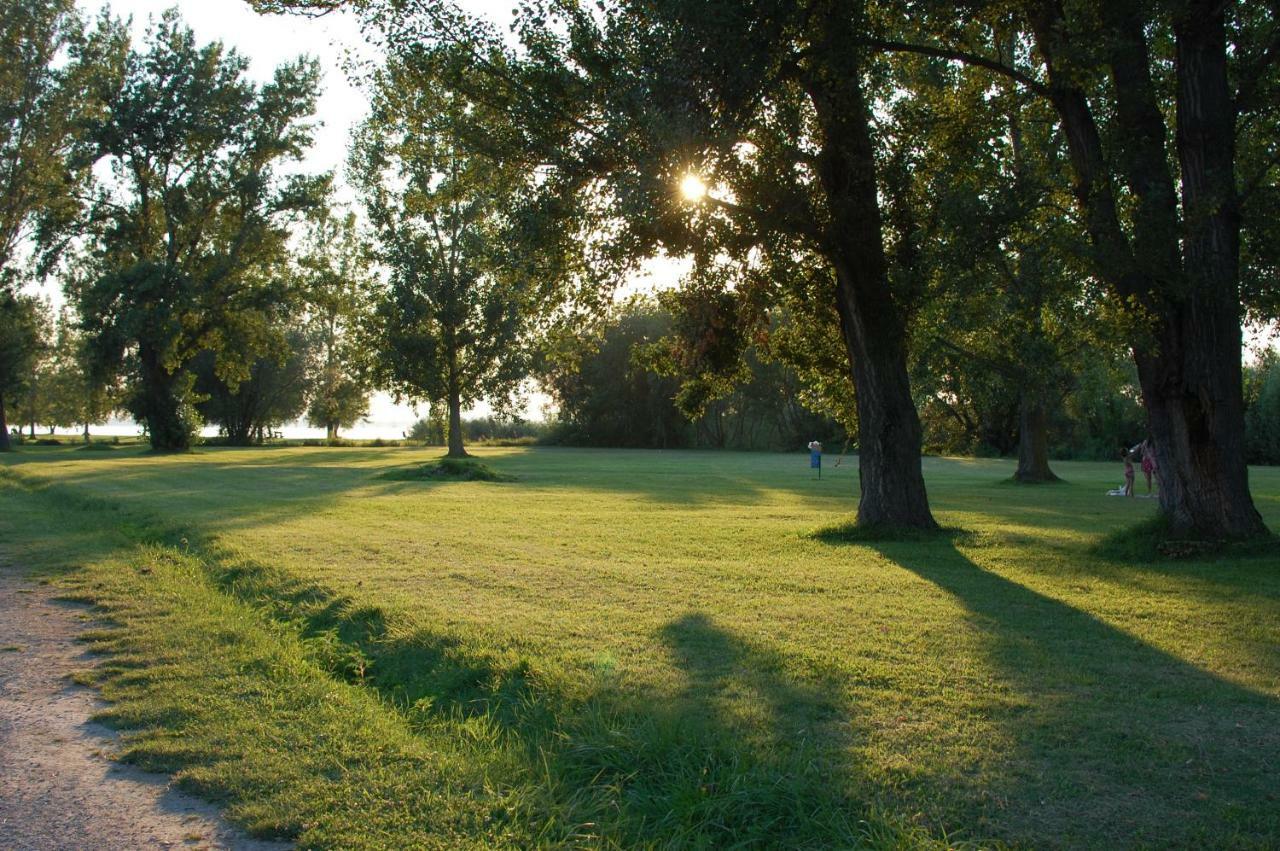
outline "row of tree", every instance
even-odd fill
[[[484,397],[504,410],[551,343],[587,328],[631,269],[661,251],[693,257],[692,273],[664,302],[671,327],[643,356],[672,386],[682,413],[698,421],[775,363],[817,410],[856,433],[861,474],[860,524],[934,527],[919,463],[930,418],[963,417],[992,393],[1018,418],[1019,479],[1048,480],[1049,429],[1080,385],[1116,369],[1110,351],[1128,348],[1159,461],[1162,508],[1174,531],[1239,538],[1267,534],[1247,488],[1241,321],[1277,316],[1277,41],[1280,25],[1270,4],[1185,0],[1144,3],[983,0],[955,11],[910,0],[757,0],[728,7],[710,0],[633,0],[519,5],[510,36],[464,15],[446,0],[254,0],[263,11],[353,9],[387,60],[365,80],[372,113],[354,139],[349,171],[369,221],[367,261],[382,277],[345,333],[366,356],[355,365],[323,358],[346,377],[447,406],[451,454],[462,454],[461,408]],[[311,138],[318,69],[301,59],[261,86],[246,80],[244,59],[216,44],[201,47],[172,14],[156,25],[141,51],[108,16],[87,29],[68,0],[10,1],[5,35],[26,74],[8,121],[10,186],[8,271],[24,243],[39,246],[34,269],[49,270],[61,259],[96,379],[124,375],[130,406],[159,449],[182,449],[220,391],[240,400],[215,408],[243,436],[270,428],[243,395],[274,396],[254,383],[290,385],[287,353],[304,347],[289,331],[324,314],[323,298],[299,282],[293,235],[328,209],[328,176],[297,171]],[[555,391],[566,400],[587,379],[580,370]],[[669,434],[656,407],[651,435]]]
[[[777,310],[805,319],[792,347],[797,370],[824,361],[836,339],[854,392],[861,471],[860,523],[934,528],[919,463],[923,435],[910,368],[914,351],[937,344],[940,353],[988,358],[991,339],[1004,342],[990,362],[1018,382],[1024,473],[1044,478],[1046,413],[1092,340],[1115,337],[1131,351],[1159,464],[1161,508],[1173,532],[1244,538],[1268,534],[1249,492],[1245,460],[1241,325],[1245,316],[1276,317],[1277,71],[1279,24],[1273,3],[1167,0],[1145,3],[981,0],[955,7],[909,0],[755,0],[728,6],[714,0],[620,0],[610,3],[532,3],[519,5],[510,35],[464,17],[445,0],[255,0],[264,10],[352,8],[397,68],[406,92],[447,92],[477,111],[464,112],[452,131],[468,153],[527,168],[543,207],[600,260],[621,269],[661,250],[694,256],[688,294],[706,323],[678,360],[694,383],[690,402],[739,369],[749,341],[772,327]],[[691,174],[711,191],[676,192]]]

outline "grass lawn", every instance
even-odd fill
[[[855,510],[856,461],[813,478],[804,455],[542,449],[479,449],[483,462],[514,481],[451,481],[405,475],[440,452],[415,448],[209,449],[184,457],[27,447],[0,460],[0,557],[43,573],[100,607],[106,625],[92,637],[106,656],[95,677],[112,705],[107,718],[130,731],[126,759],[175,772],[184,785],[225,803],[230,816],[259,834],[292,836],[308,847],[622,846],[911,848],[957,846],[1274,848],[1280,845],[1280,557],[1262,555],[1182,561],[1122,561],[1097,545],[1155,514],[1155,501],[1102,496],[1122,478],[1118,464],[1057,463],[1069,485],[1026,487],[1006,483],[1012,464],[994,460],[926,459],[925,474],[936,516],[954,533],[918,541],[856,541],[831,533]],[[1271,528],[1280,530],[1280,468],[1252,471],[1254,497]]]

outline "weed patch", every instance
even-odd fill
[[[391,470],[381,474],[381,478],[394,481],[467,481],[510,482],[517,481],[517,477],[497,471],[476,459],[443,458],[438,461],[413,467]]]

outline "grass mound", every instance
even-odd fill
[[[1248,541],[1232,541],[1173,534],[1164,517],[1158,516],[1129,527],[1120,529],[1102,538],[1091,550],[1091,554],[1107,560],[1121,562],[1146,562],[1164,560],[1184,560],[1189,561],[1223,557],[1242,558],[1274,557],[1280,553],[1280,541],[1272,537]]]
[[[516,477],[496,471],[479,460],[451,458],[446,457],[435,462],[408,468],[395,469],[382,474],[381,478],[396,481],[474,481],[507,482],[516,481]]]
[[[958,542],[971,534],[958,528],[940,527],[930,530],[912,527],[880,525],[866,526],[859,526],[853,521],[821,527],[810,532],[808,537],[823,543],[835,545],[893,542],[925,542],[947,540]]]
[[[109,443],[97,442],[89,443],[81,446],[78,451],[105,452],[114,451],[117,447]]]

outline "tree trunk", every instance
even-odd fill
[[[30,439],[34,440],[36,436],[36,424],[33,419],[28,425],[29,429],[29,435]]]
[[[10,451],[12,447],[3,394],[0,394],[0,451]]]
[[[1014,476],[1015,480],[1022,483],[1041,483],[1059,481],[1057,477],[1050,468],[1048,458],[1048,417],[1044,402],[1031,393],[1025,392],[1021,395],[1019,415],[1019,451],[1018,466]]]
[[[1242,339],[1239,288],[1239,223],[1234,166],[1235,119],[1227,73],[1225,18],[1221,3],[1192,2],[1186,16],[1176,23],[1177,147],[1181,171],[1184,227],[1183,266],[1190,283],[1189,294],[1162,330],[1161,353],[1178,353],[1178,360],[1164,357],[1143,389],[1153,395],[1148,404],[1156,446],[1161,505],[1173,529],[1212,537],[1245,538],[1269,534],[1250,496],[1244,450],[1244,409],[1241,364]]]
[[[449,409],[448,458],[464,458],[469,456],[464,447],[464,438],[462,426],[460,395],[456,389],[450,391],[448,402]]]
[[[142,405],[152,449],[158,451],[187,451],[191,444],[189,429],[182,416],[182,402],[177,393],[175,376],[170,373],[161,362],[158,353],[149,346],[140,346],[139,353],[142,369]]]
[[[835,298],[855,389],[859,426],[860,498],[857,525],[933,529],[938,527],[930,512],[921,466],[922,429],[911,394],[906,363],[906,319],[888,280],[870,114],[861,85],[861,69],[850,17],[836,7],[817,23],[815,49],[822,55],[803,80],[818,118],[822,143],[818,172],[827,201],[829,221],[822,239],[837,276]]]
[[[90,425],[87,421],[83,423],[83,441],[87,444],[91,442],[90,429]]]
[[[1063,120],[1080,202],[1094,247],[1096,272],[1126,303],[1134,305],[1138,329],[1133,346],[1156,455],[1162,513],[1174,535],[1190,534],[1212,538],[1245,538],[1269,535],[1251,499],[1245,462],[1239,288],[1239,223],[1234,184],[1234,117],[1226,72],[1225,22],[1221,4],[1197,0],[1176,24],[1177,144],[1181,175],[1183,222],[1177,221],[1165,152],[1163,119],[1154,98],[1142,24],[1131,4],[1115,3],[1108,6],[1106,23],[1116,44],[1110,62],[1121,148],[1116,157],[1136,203],[1133,215],[1134,238],[1131,244],[1119,223],[1113,178],[1088,100],[1058,59],[1073,52],[1064,35],[1070,31],[1057,0],[1046,0],[1033,20],[1037,43],[1048,65],[1054,104]]]
[[[338,439],[338,424],[334,421],[328,421],[326,424],[326,434],[328,440],[333,441]]]

